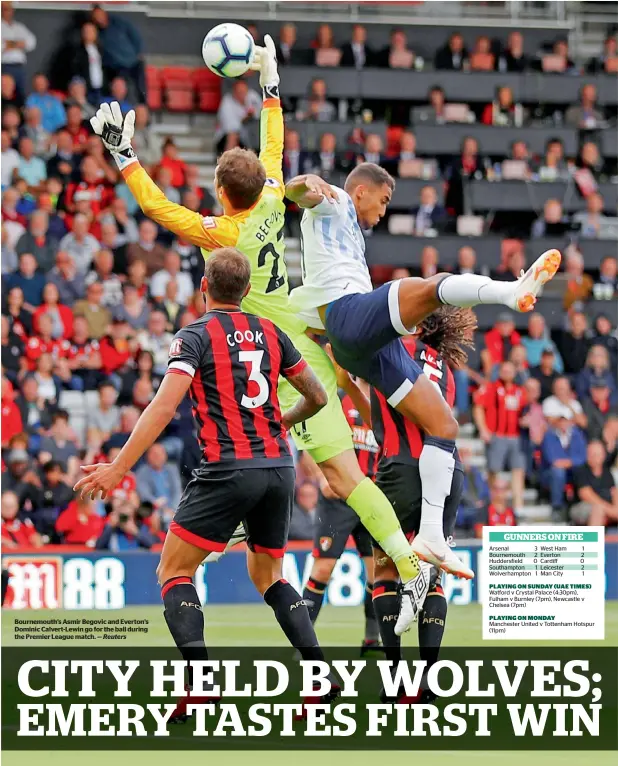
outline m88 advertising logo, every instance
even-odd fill
[[[16,610],[31,609],[118,609],[125,606],[125,567],[123,562],[116,558],[104,557],[94,560],[78,557],[64,559],[59,556],[4,556],[2,565],[9,571],[9,584],[5,606]]]

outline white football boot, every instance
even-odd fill
[[[417,534],[411,544],[413,550],[421,560],[433,565],[442,570],[459,578],[468,579],[474,579],[474,572],[460,560],[458,556],[454,553],[445,540],[429,541]]]
[[[513,310],[524,313],[532,311],[537,301],[537,297],[546,283],[552,279],[559,269],[562,257],[560,252],[555,249],[550,249],[541,255],[526,272],[522,271],[522,275],[513,285],[513,295],[510,306]]]
[[[403,584],[400,591],[401,599],[400,609],[397,621],[395,627],[395,634],[399,636],[408,631],[413,623],[417,621],[429,589],[431,567],[420,561],[419,564],[419,575]]]

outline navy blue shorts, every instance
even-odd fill
[[[404,326],[399,315],[398,300],[399,280],[384,285],[370,293],[346,295],[328,305],[325,317],[325,327],[337,362],[350,373],[363,379],[383,394],[391,406],[395,407],[409,393],[422,371],[402,344],[401,336],[411,334]]]

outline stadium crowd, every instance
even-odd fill
[[[110,460],[123,445],[161,382],[173,333],[199,316],[205,307],[198,289],[203,262],[199,249],[163,230],[142,215],[87,122],[101,100],[119,100],[123,109],[136,108],[135,150],[167,197],[207,216],[217,210],[210,192],[198,183],[199,168],[184,162],[174,141],[151,131],[140,33],[130,21],[96,6],[75,34],[75,44],[63,47],[63,72],[38,72],[26,83],[25,59],[37,44],[33,34],[15,19],[11,3],[2,3],[2,546],[64,543],[116,550],[157,545],[163,538],[187,478],[200,459],[188,400],[183,402],[165,434],[105,503],[79,500],[71,492],[81,464]],[[478,354],[456,373],[459,422],[473,424],[487,449],[487,476],[476,466],[469,449],[462,449],[467,489],[457,522],[473,535],[485,524],[516,523],[526,484],[540,489],[561,521],[617,525],[618,492],[611,470],[618,453],[618,334],[610,312],[589,316],[585,302],[592,297],[614,306],[618,296],[618,265],[612,241],[598,271],[588,274],[577,241],[599,236],[605,205],[597,184],[616,175],[616,166],[604,160],[588,132],[606,127],[615,116],[598,107],[593,80],[559,119],[581,131],[579,155],[566,158],[561,141],[549,141],[544,156],[533,157],[524,141],[513,143],[511,157],[499,162],[484,156],[476,139],[464,139],[460,155],[448,159],[416,156],[415,125],[458,121],[517,127],[539,117],[515,102],[508,88],[498,88],[495,100],[481,109],[446,103],[441,87],[431,88],[425,104],[412,106],[389,134],[388,145],[370,129],[373,103],[352,105],[365,122],[351,126],[346,146],[339,146],[333,133],[323,133],[318,150],[307,151],[295,129],[286,132],[284,166],[286,178],[309,171],[328,177],[363,160],[379,162],[398,177],[439,178],[449,183],[443,206],[429,183],[410,204],[414,236],[456,231],[461,179],[502,178],[506,162],[517,163],[521,177],[539,182],[573,177],[588,209],[568,219],[559,200],[550,200],[523,236],[534,238],[573,234],[565,259],[564,325],[550,330],[540,314],[531,314],[525,334],[518,333],[508,312],[487,333],[479,333]],[[388,48],[377,52],[368,47],[365,28],[356,24],[349,42],[336,47],[329,25],[320,25],[313,49],[297,49],[293,24],[281,27],[278,52],[280,64],[421,69],[426,64],[408,47],[404,29],[393,30]],[[435,70],[579,72],[564,40],[554,41],[534,60],[523,54],[522,33],[512,31],[503,50],[482,36],[469,52],[456,32],[434,56]],[[220,102],[216,140],[220,150],[247,142],[245,127],[259,114],[260,100],[247,80],[238,80]],[[310,538],[319,496],[315,471],[301,459],[292,538]],[[306,98],[286,105],[297,121],[329,121],[343,115],[318,75]],[[441,269],[438,248],[427,246],[419,262],[406,268],[374,270],[375,283],[412,274],[428,277]],[[523,242],[514,239],[491,274],[516,279],[526,262]],[[583,68],[587,73],[618,72],[615,34],[608,36],[602,52]],[[475,250],[468,239],[458,252],[457,272],[477,271]],[[64,78],[64,90],[51,89],[49,76]]]

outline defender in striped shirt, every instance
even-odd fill
[[[241,311],[240,304],[250,287],[251,268],[247,257],[233,248],[221,248],[208,259],[202,283],[207,312],[202,318],[178,332],[171,345],[168,371],[151,404],[146,408],[125,446],[111,464],[84,467],[86,475],[74,488],[87,495],[108,495],[168,424],[184,396],[190,392],[204,458],[184,492],[167,535],[157,571],[168,627],[185,661],[208,659],[204,638],[204,616],[192,579],[206,552],[223,550],[241,521],[247,534],[249,574],[258,591],[272,608],[284,632],[305,660],[324,659],[303,599],[281,575],[294,492],[295,472],[285,430],[318,412],[327,402],[326,392],[285,333],[269,321]],[[282,415],[277,396],[278,377],[282,374],[302,396],[292,408]],[[171,720],[185,721],[187,705],[208,700],[190,696],[191,676],[187,696],[180,700]]]

